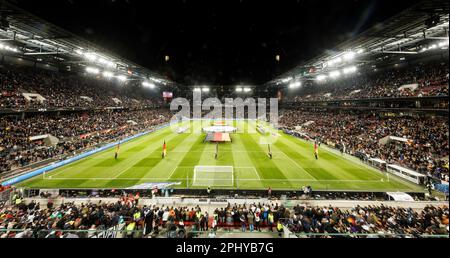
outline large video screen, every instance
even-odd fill
[[[163,98],[173,98],[173,93],[171,92],[163,92]]]

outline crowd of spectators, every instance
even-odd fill
[[[201,232],[211,231],[210,237],[214,237],[216,232],[221,231],[227,232],[231,230],[277,232],[280,236],[286,227],[293,233],[313,237],[334,237],[340,234],[368,237],[420,237],[426,235],[448,235],[449,212],[448,207],[440,207],[428,206],[419,211],[411,209],[382,206],[369,206],[365,207],[357,206],[351,209],[340,209],[332,206],[324,207],[296,206],[290,209],[278,204],[228,204],[225,208],[216,208],[211,216],[199,206],[193,207],[184,207],[154,206],[139,205],[139,196],[123,196],[119,201],[110,203],[89,203],[78,205],[71,203],[66,203],[56,206],[50,201],[45,207],[39,203],[32,201],[26,204],[20,199],[13,205],[6,205],[0,202],[0,238],[65,238],[96,237],[100,232],[113,228],[117,236],[132,238],[141,237],[160,237],[179,238],[192,237]]]
[[[15,109],[36,108],[66,108],[70,107],[89,108],[116,107],[126,107],[130,108],[154,106],[158,106],[162,105],[162,98],[158,98],[142,89],[136,81],[128,81],[126,87],[123,87],[124,82],[121,83],[114,79],[108,80],[104,78],[99,79],[92,75],[78,75],[70,73],[49,71],[27,67],[4,66],[0,66],[0,108],[4,109],[9,108]],[[23,93],[39,94],[46,99],[42,102],[36,99],[26,100]]]
[[[351,233],[365,235],[368,237],[394,236],[411,237],[420,237],[426,235],[449,235],[449,211],[448,207],[441,207],[427,206],[422,211],[417,211],[410,208],[390,207],[382,205],[378,206],[357,206],[349,210],[345,210],[330,206],[328,207],[306,207],[298,205],[294,207],[289,215],[286,223],[290,230],[295,233],[302,233],[306,236],[324,237],[328,237]],[[327,232],[327,235],[321,235]]]
[[[448,165],[449,145],[449,130],[447,117],[386,116],[382,114],[369,113],[341,112],[299,109],[284,110],[280,117],[280,125],[286,130],[299,132],[306,138],[317,139],[330,146],[335,147],[346,153],[365,159],[374,158],[379,158],[390,164],[397,164],[425,174],[429,173],[430,175],[448,182],[449,178]],[[388,136],[404,137],[407,141],[391,141],[383,144],[380,140]]]
[[[405,97],[438,96],[448,96],[449,84],[449,72],[448,61],[443,62],[435,62],[415,64],[374,71],[365,71],[360,74],[352,75],[346,78],[340,78],[336,80],[323,81],[305,85],[296,96],[287,97],[287,102],[327,100],[348,99],[353,99]],[[400,86],[417,84],[415,91],[408,87],[399,90]]]
[[[143,130],[149,130],[155,126],[168,122],[171,117],[171,113],[165,109],[142,109],[144,110],[94,111],[83,113],[72,113],[55,115],[47,114],[41,114],[35,115],[21,119],[6,116],[0,117],[0,172],[8,171],[16,168],[21,167],[43,160],[64,155],[71,155],[83,149],[114,140],[120,139],[131,135]],[[56,144],[49,144],[43,139],[31,141],[30,137],[45,135],[48,134],[54,136],[60,141]]]

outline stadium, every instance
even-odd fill
[[[448,112],[449,66],[449,6],[447,1],[413,1],[392,6],[386,1],[344,1],[345,13],[338,19],[332,9],[340,10],[338,4],[330,3],[329,13],[322,13],[319,1],[288,1],[280,5],[240,0],[215,5],[187,0],[161,4],[177,16],[176,20],[162,22],[164,13],[148,17],[142,11],[152,7],[138,1],[94,1],[91,7],[81,1],[63,1],[54,13],[51,1],[0,1],[0,238],[353,238],[448,238],[449,136]],[[293,16],[279,14],[273,24],[266,20],[273,8],[283,10]],[[85,21],[73,22],[79,11],[85,11]],[[236,21],[229,21],[229,15],[235,11]],[[262,7],[260,13],[251,12],[256,6]],[[296,12],[311,13],[297,18]],[[315,23],[316,13],[323,21]]]

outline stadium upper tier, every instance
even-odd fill
[[[158,98],[129,81],[126,85],[115,80],[99,79],[94,75],[80,75],[68,73],[62,73],[49,71],[27,67],[18,66],[0,66],[0,109],[50,108],[69,108],[73,107],[90,108],[115,107],[134,107],[157,106],[162,104],[162,99]]]
[[[366,71],[333,81],[316,81],[305,84],[305,86],[294,93],[288,93],[287,101],[293,102],[306,101],[329,100],[354,99],[383,98],[436,96],[448,96],[449,84],[448,85],[449,76],[448,59],[443,59],[439,61],[426,62],[408,65],[408,64],[399,65],[381,70],[374,69],[370,71]]]
[[[53,108],[71,108],[134,107],[159,106],[163,104],[162,97],[154,94],[160,94],[159,89],[152,92],[144,90],[139,83],[128,81],[125,87],[115,80],[109,80],[88,74],[61,73],[26,67],[8,66],[2,65],[0,69],[0,109]],[[314,82],[307,83],[299,89],[286,89],[284,102],[295,102],[325,100],[390,98],[436,96],[448,96],[448,81],[449,77],[448,58],[437,61],[426,62],[387,68],[375,71],[367,71],[334,81]],[[175,97],[191,97],[192,93],[185,89],[174,88]],[[218,92],[217,93],[203,94],[208,97],[236,97],[236,93],[229,95]],[[262,90],[260,92],[254,92],[252,96],[269,97],[276,97]]]

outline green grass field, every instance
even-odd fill
[[[267,154],[269,147],[265,144],[260,144],[260,137],[265,137],[258,133],[243,133],[242,125],[237,125],[239,132],[231,135],[233,143],[220,143],[218,160],[213,157],[217,146],[212,143],[204,143],[205,134],[191,133],[178,134],[173,132],[170,127],[159,130],[121,145],[119,159],[114,159],[115,148],[112,148],[20,183],[20,187],[39,188],[124,188],[143,183],[152,182],[179,182],[178,188],[200,188],[193,185],[193,171],[195,166],[234,166],[234,180],[227,186],[215,183],[214,179],[211,184],[213,188],[258,189],[298,189],[303,186],[310,185],[316,190],[345,190],[390,191],[424,191],[421,187],[392,176],[387,175],[359,162],[355,157],[344,157],[339,153],[328,151],[322,147],[319,152],[319,160],[315,159],[313,153],[313,144],[282,133],[275,144],[271,148],[274,157],[271,161]],[[167,144],[167,157],[162,160],[162,146],[164,139]],[[255,122],[245,122],[244,127],[254,129]],[[190,124],[202,123],[198,121]]]

